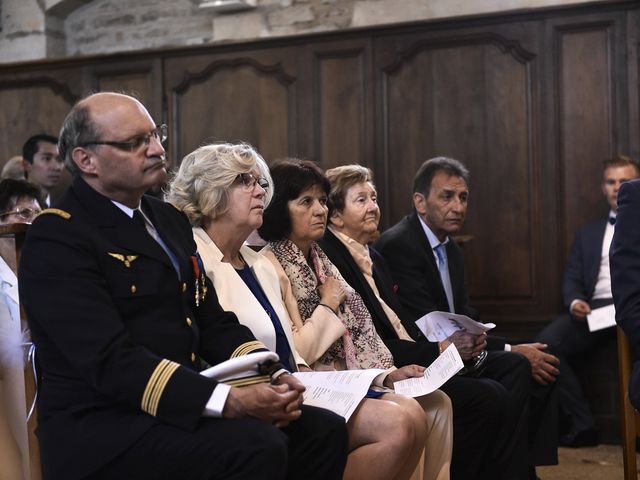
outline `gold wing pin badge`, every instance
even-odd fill
[[[124,263],[125,267],[129,268],[130,267],[132,262],[136,260],[138,257],[138,255],[126,255],[116,253],[108,252],[108,255]]]

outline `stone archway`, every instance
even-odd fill
[[[55,16],[59,18],[64,18],[70,14],[73,11],[82,6],[85,6],[93,0],[88,1],[84,0],[44,0],[44,4],[45,10],[47,16],[51,15]]]

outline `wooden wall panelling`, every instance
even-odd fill
[[[602,161],[616,154],[618,149],[617,131],[625,127],[616,104],[616,89],[625,84],[624,69],[617,63],[615,30],[621,25],[612,18],[601,18],[596,19],[576,19],[554,25],[555,61],[554,73],[556,78],[558,143],[556,156],[561,174],[560,197],[562,207],[556,212],[563,215],[561,235],[559,239],[564,246],[564,252],[568,252],[577,227],[587,222],[602,218],[606,213],[607,207],[601,192]],[[562,264],[566,262],[566,255]]]
[[[640,10],[628,11],[626,24],[627,36],[626,40],[627,62],[627,93],[629,112],[629,145],[628,150],[630,155],[636,160],[640,160],[640,68]]]
[[[76,74],[70,70],[43,67],[37,68],[32,67],[23,72],[0,74],[0,129],[0,169],[11,156],[21,155],[23,143],[32,135],[44,132],[57,136],[66,115],[81,93],[76,89],[80,82]],[[64,190],[70,181],[70,176],[65,172],[59,185],[53,196]]]
[[[304,97],[307,93],[311,93],[312,101],[309,121],[312,121],[313,157],[326,169],[340,165],[355,163],[371,166],[373,153],[373,99],[371,61],[371,42],[365,38],[357,40],[318,43],[309,46],[312,80],[311,84],[303,84],[311,88],[301,89],[301,105],[305,102]]]
[[[392,224],[409,212],[412,178],[419,165],[428,158],[440,155],[451,156],[464,162],[472,172],[470,206],[463,233],[471,233],[475,238],[465,247],[469,288],[476,304],[485,304],[489,312],[495,304],[533,305],[538,301],[534,284],[539,254],[533,247],[538,244],[537,201],[534,178],[536,123],[532,102],[537,101],[534,86],[535,55],[521,46],[517,39],[502,36],[498,27],[480,31],[450,31],[426,38],[414,37],[410,41],[396,42],[391,61],[380,66],[381,139],[387,178],[386,200],[383,199],[387,221]],[[532,29],[534,25],[519,25],[521,30]]]
[[[101,61],[87,67],[85,72],[88,89],[85,93],[103,91],[113,91],[132,95],[143,103],[157,123],[165,122],[162,100],[162,62],[159,52],[144,57],[126,60]]]
[[[286,156],[297,150],[296,65],[296,50],[289,48],[281,48],[276,51],[266,50],[246,51],[235,53],[202,55],[168,58],[165,63],[166,94],[168,101],[169,122],[175,141],[171,142],[171,151],[174,163],[178,164],[182,157],[204,143],[215,141],[245,141],[254,145],[267,161]]]

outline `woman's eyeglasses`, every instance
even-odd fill
[[[40,209],[28,208],[18,208],[11,211],[3,212],[5,213],[0,213],[0,217],[3,217],[11,215],[15,215],[19,218],[25,221],[30,221],[34,219],[41,211]]]
[[[257,177],[251,173],[241,173],[237,177],[243,185],[247,190],[252,190],[255,186],[257,184],[265,190],[269,187],[269,183],[267,179],[263,177]]]

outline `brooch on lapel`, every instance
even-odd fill
[[[130,267],[132,262],[136,260],[138,257],[138,255],[125,255],[116,253],[108,252],[108,255],[124,263],[124,266],[128,268]]]
[[[201,301],[204,301],[208,290],[206,283],[203,263],[199,254],[197,252],[190,257],[192,263],[194,275],[195,297],[195,302],[196,306],[199,306]]]

